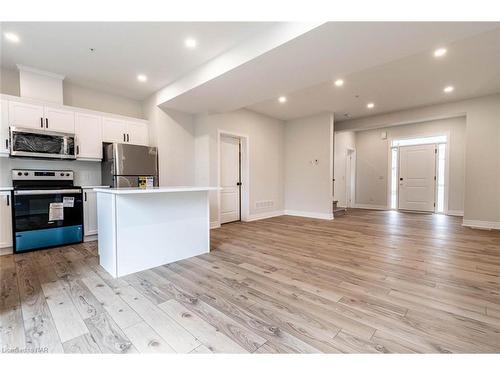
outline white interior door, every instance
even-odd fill
[[[433,143],[427,145],[407,146],[403,146],[399,148],[399,209],[417,211],[433,212],[435,201],[435,178],[436,174],[435,153],[436,147]]]
[[[221,224],[224,223],[240,220],[240,186],[238,185],[240,181],[240,140],[236,138],[223,136],[222,135],[220,143],[220,166],[221,190],[220,195],[221,199],[220,206],[220,214]]]

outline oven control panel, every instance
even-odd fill
[[[15,180],[73,180],[74,172],[69,170],[23,170],[13,169],[12,172],[12,179]]]

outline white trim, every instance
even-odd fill
[[[378,205],[366,204],[362,204],[356,203],[354,206],[354,208],[362,209],[375,210],[391,210],[388,206]]]
[[[463,226],[480,229],[486,229],[490,230],[492,229],[496,229],[500,230],[500,222],[489,221],[473,220],[463,220],[462,226]]]
[[[319,219],[328,220],[334,220],[333,213],[327,214],[329,213],[308,212],[304,211],[286,210],[284,212],[285,216],[286,215],[303,217]]]
[[[464,215],[464,211],[462,210],[448,210],[448,211],[447,215],[452,216],[459,216],[463,217]]]
[[[221,226],[221,225],[219,221],[211,221],[210,224],[210,229],[214,229],[222,227]]]
[[[13,247],[11,246],[7,247],[0,248],[0,256],[13,254]]]
[[[260,220],[274,217],[281,216],[285,215],[285,211],[281,210],[276,211],[266,212],[265,212],[248,215],[250,216],[244,221],[248,222]]]
[[[65,76],[66,75],[63,75],[47,71],[42,70],[35,68],[19,64],[16,65],[19,71],[29,72],[32,73],[44,76],[57,79],[64,80]]]
[[[220,223],[221,219],[221,201],[220,197],[221,191],[220,187],[221,185],[221,179],[220,166],[221,162],[220,153],[221,142],[220,142],[222,135],[239,138],[241,142],[241,177],[242,181],[241,192],[241,220],[246,222],[250,214],[250,167],[249,163],[250,157],[250,148],[248,135],[230,132],[222,129],[217,129],[217,186],[219,189],[217,193],[217,222]]]
[[[84,236],[83,242],[89,242],[98,240],[98,238],[97,234],[92,234],[94,235],[88,235]]]

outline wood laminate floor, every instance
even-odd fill
[[[93,242],[18,255],[0,256],[0,346],[4,352],[11,350],[96,353],[168,352],[191,353],[315,353],[371,353],[500,352],[500,232],[467,229],[461,226],[461,219],[452,217],[376,211],[353,210],[332,222],[286,216],[248,223],[231,223],[211,232],[211,253],[114,280],[98,265],[97,243]]]

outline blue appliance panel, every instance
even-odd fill
[[[82,225],[77,225],[73,226],[59,227],[54,228],[17,232],[15,241],[16,247],[15,252],[21,252],[41,248],[57,246],[61,246],[67,244],[81,242],[83,238],[83,229]]]

